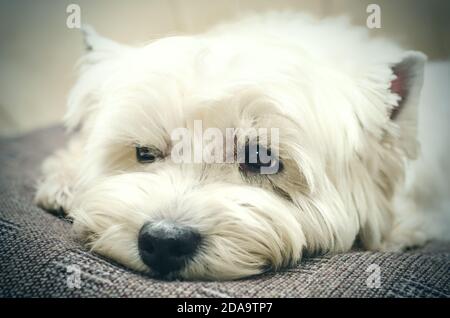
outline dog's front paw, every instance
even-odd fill
[[[393,230],[389,238],[383,241],[379,249],[379,250],[383,251],[392,252],[399,252],[411,248],[419,247],[423,245],[427,242],[428,238],[425,232],[418,227],[407,228],[399,226]]]
[[[34,200],[37,205],[49,211],[59,215],[65,215],[69,208],[72,197],[73,170],[65,163],[63,154],[65,152],[61,152],[48,158],[43,165],[43,176],[37,185],[37,189]]]
[[[37,205],[55,214],[60,215],[66,215],[69,208],[72,195],[71,196],[71,191],[68,185],[66,185],[55,177],[46,177],[38,186],[35,196],[34,200]]]

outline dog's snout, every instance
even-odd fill
[[[144,224],[139,233],[138,244],[140,255],[144,263],[150,267],[152,271],[162,275],[182,269],[197,250],[201,239],[200,234],[192,228],[178,225],[171,223],[153,223],[149,222]]]

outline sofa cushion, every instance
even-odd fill
[[[71,233],[71,223],[55,216],[35,206],[32,201],[40,165],[44,158],[64,143],[65,133],[61,127],[51,127],[18,138],[0,139],[0,297],[450,297],[450,243],[432,242],[421,248],[400,253],[388,253],[361,251],[357,250],[342,254],[305,259],[296,267],[274,273],[270,272],[258,276],[234,281],[218,282],[188,281],[160,281],[132,271],[112,261],[90,252],[74,239]],[[377,267],[380,271],[380,287],[370,283]],[[79,285],[73,283],[73,267],[80,275]]]

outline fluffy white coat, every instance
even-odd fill
[[[233,279],[295,264],[304,254],[347,252],[357,241],[369,250],[395,250],[422,244],[428,239],[448,234],[450,205],[448,141],[449,133],[448,63],[433,66],[425,77],[425,91],[419,107],[425,60],[424,54],[403,50],[390,41],[370,38],[366,29],[351,26],[346,19],[317,20],[303,14],[284,12],[252,16],[233,23],[221,25],[204,34],[164,38],[139,47],[130,47],[112,42],[87,29],[86,40],[90,50],[81,62],[81,74],[69,98],[66,123],[73,136],[67,147],[57,152],[43,163],[43,178],[38,187],[36,201],[47,209],[64,209],[74,221],[74,230],[95,251],[139,271],[153,273],[140,259],[136,236],[145,221],[168,221],[196,228],[204,239],[202,248],[177,276],[192,279]],[[202,120],[204,127],[263,127],[280,129],[279,155],[284,165],[283,171],[275,175],[243,177],[237,164],[174,164],[170,159],[170,132],[177,127],[192,128],[193,120]],[[134,151],[136,144],[157,147],[166,157],[154,163],[145,165],[137,163]],[[403,71],[405,98],[391,90],[396,68]],[[422,147],[417,142],[417,127]],[[432,83],[433,77],[438,77],[437,85]]]

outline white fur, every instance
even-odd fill
[[[431,209],[449,215],[449,196],[447,148],[434,152],[439,146],[438,137],[448,138],[448,92],[445,103],[435,95],[431,105],[424,101],[420,112],[423,118],[437,114],[439,103],[446,113],[441,132],[419,125],[425,144],[422,149],[431,157],[418,162],[419,170],[404,183],[406,164],[417,156],[416,115],[425,57],[418,52],[405,52],[391,42],[369,38],[366,29],[353,27],[344,19],[317,20],[300,14],[284,12],[253,16],[237,22],[220,26],[202,35],[165,38],[136,48],[126,47],[102,38],[88,29],[87,42],[92,49],[83,59],[80,77],[69,98],[66,122],[69,129],[76,130],[73,144],[48,159],[44,165],[44,177],[36,196],[37,202],[47,208],[63,207],[74,220],[74,230],[96,251],[137,270],[152,272],[140,259],[137,244],[137,235],[144,222],[165,220],[196,228],[206,240],[200,251],[179,275],[185,278],[232,279],[259,273],[268,268],[275,269],[297,263],[303,254],[344,252],[350,249],[358,237],[367,249],[397,249],[422,243],[436,231],[430,221],[424,229],[419,216]],[[205,126],[223,129],[230,127],[274,127],[280,129],[280,155],[285,167],[279,174],[243,179],[236,164],[174,164],[169,158],[147,165],[137,164],[134,152],[135,144],[155,146],[168,156],[171,148],[170,132],[177,127],[190,127],[195,119],[201,119]],[[406,60],[410,61],[414,80],[408,102],[394,121],[388,115],[401,99],[389,89],[393,77],[392,66]]]

